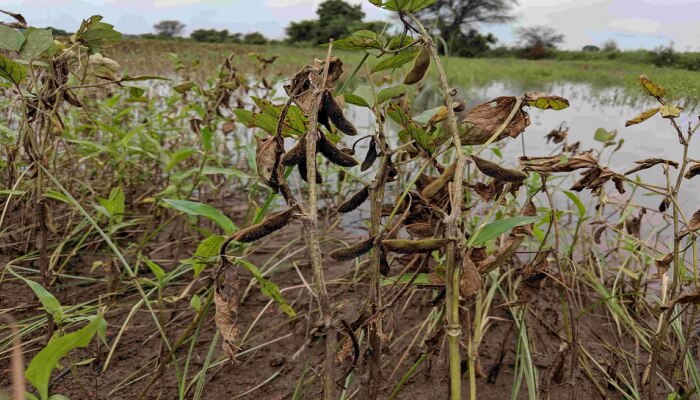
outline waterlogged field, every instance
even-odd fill
[[[112,28],[95,18],[85,22],[72,41],[24,31],[20,45],[0,55],[3,98],[0,113],[1,166],[0,284],[0,398],[143,399],[423,399],[698,398],[697,271],[698,193],[697,101],[700,85],[692,72],[610,62],[571,62],[438,58],[430,38],[423,33],[388,43],[376,34],[336,41],[331,48],[237,47],[173,41],[118,41]]]

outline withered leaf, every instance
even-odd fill
[[[659,107],[655,107],[657,108],[652,108],[645,111],[644,111],[630,120],[626,121],[625,126],[626,127],[633,125],[638,124],[645,121],[650,118],[654,115],[659,111]]]
[[[256,155],[256,163],[258,174],[263,181],[264,182],[269,185],[273,182],[273,174],[277,166],[278,152],[277,142],[275,137],[262,138],[255,136],[257,144]]]
[[[680,233],[679,231],[679,236],[681,237],[685,236],[691,232],[694,232],[700,230],[700,209],[694,213],[691,218],[688,222],[688,224]]]
[[[518,170],[504,168],[495,163],[476,156],[471,156],[479,170],[486,175],[500,181],[515,183],[524,181],[529,176],[525,173]]]
[[[564,129],[560,127],[559,129],[553,129],[550,133],[545,136],[548,145],[550,141],[556,144],[560,143],[565,141],[568,135],[568,129]]]
[[[669,253],[661,258],[655,260],[655,265],[658,271],[653,275],[652,279],[661,279],[664,274],[668,271],[670,265],[674,258],[673,253]]]
[[[659,164],[664,164],[669,165],[675,168],[678,168],[678,163],[674,161],[658,158],[652,158],[636,161],[634,162],[640,165],[624,173],[624,175],[628,175],[641,170],[647,169]]]
[[[690,167],[684,175],[685,179],[691,179],[695,176],[700,174],[700,163],[696,163]]]
[[[598,163],[591,153],[583,153],[583,154],[567,157],[563,154],[547,157],[521,157],[518,161],[523,165],[525,170],[545,173],[570,172],[580,169],[597,167]]]
[[[652,81],[645,75],[641,75],[638,79],[646,93],[651,96],[659,98],[664,96],[667,92],[665,88],[659,85]]]
[[[516,103],[516,97],[508,96],[504,96],[491,100],[490,102],[478,105],[468,112],[462,122],[463,129],[465,129],[461,135],[463,145],[478,145],[486,143],[490,137],[494,135],[499,128],[507,119]],[[528,114],[520,108],[515,114],[513,118],[501,134],[497,137],[495,141],[499,141],[507,137],[515,138],[523,132],[530,124],[530,119]]]
[[[678,304],[686,304],[691,303],[696,304],[700,303],[700,289],[696,289],[694,292],[684,293],[673,299],[669,301],[660,307],[661,310],[669,309],[673,307]]]
[[[505,243],[500,248],[498,252],[479,263],[478,267],[479,273],[484,274],[496,269],[503,265],[511,259],[520,245],[525,239],[525,235],[513,233],[511,233]]]

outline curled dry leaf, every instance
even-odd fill
[[[700,289],[696,289],[694,292],[684,293],[673,299],[669,301],[660,307],[661,310],[666,310],[672,308],[678,304],[690,304],[688,303],[696,304],[700,304]]]
[[[405,254],[429,252],[440,249],[444,247],[452,241],[450,239],[442,238],[437,239],[422,239],[418,240],[400,239],[386,239],[381,242],[383,247],[388,251]]]
[[[222,349],[232,362],[238,350],[237,343],[240,331],[237,322],[238,317],[239,295],[239,282],[236,268],[229,262],[225,255],[221,254],[221,264],[216,275],[216,287],[214,295],[215,313],[215,323],[223,340]]]
[[[270,215],[258,224],[250,226],[239,231],[235,235],[233,240],[246,243],[255,241],[283,228],[290,223],[293,218],[296,211],[296,207],[291,207],[284,211]]]
[[[659,111],[659,107],[655,107],[657,108],[652,108],[644,111],[630,120],[626,121],[625,126],[626,127],[633,125],[638,124],[645,121],[653,116]]]
[[[526,171],[532,171],[544,173],[571,172],[580,169],[597,167],[598,163],[591,153],[585,153],[584,154],[576,155],[569,157],[563,154],[547,157],[521,157],[519,160]]]
[[[623,184],[623,180],[616,174],[608,168],[598,167],[594,167],[585,172],[583,177],[571,187],[571,190],[577,191],[579,192],[586,188],[595,191],[602,187],[603,184],[611,180],[615,183],[615,186],[619,193],[624,194],[625,190]]]
[[[516,97],[508,96],[504,96],[491,100],[490,102],[478,105],[468,112],[462,122],[463,131],[462,135],[462,145],[478,145],[486,143],[497,131],[504,122],[506,121],[517,101]],[[494,141],[499,141],[507,137],[515,138],[527,128],[530,124],[530,119],[528,114],[520,108],[515,114],[513,118],[500,135]]]
[[[493,162],[475,156],[471,156],[479,170],[486,175],[500,181],[515,183],[521,182],[527,179],[528,175],[522,171],[504,168]]]
[[[671,104],[663,104],[659,109],[660,113],[662,117],[667,119],[680,117],[680,115],[683,109],[683,107]]]
[[[534,260],[529,265],[525,267],[522,273],[522,279],[516,289],[517,300],[514,302],[507,305],[512,306],[525,304],[535,297],[543,285],[547,277],[547,271],[549,268],[549,260],[548,262],[549,251],[544,251],[538,253]]]
[[[679,165],[677,162],[669,160],[658,158],[649,158],[651,159],[640,160],[635,162],[638,166],[624,173],[624,175],[628,175],[638,171],[647,169],[659,164],[665,164],[673,167],[677,169]]]
[[[665,88],[659,85],[652,81],[645,75],[641,75],[638,79],[646,93],[651,96],[659,98],[664,96],[667,92]]]
[[[367,200],[369,193],[369,188],[366,186],[356,193],[350,198],[341,204],[338,208],[338,212],[345,213],[350,212],[354,210]]]
[[[255,136],[257,144],[256,155],[256,163],[258,174],[264,183],[274,188],[276,187],[276,170],[279,157],[279,150],[276,138],[274,137],[262,138]]]
[[[700,163],[695,163],[690,167],[684,175],[685,179],[691,179],[696,176],[700,174]]]
[[[374,242],[376,238],[376,235],[352,245],[344,248],[340,248],[335,250],[330,253],[331,258],[337,261],[346,261],[351,260],[365,254],[371,250],[374,245]]]
[[[655,260],[655,265],[658,271],[653,275],[652,279],[661,279],[664,274],[668,271],[670,265],[674,258],[673,253],[669,253],[661,258]]]
[[[413,67],[407,74],[404,79],[403,83],[407,85],[412,85],[422,80],[426,73],[430,65],[431,58],[429,50],[427,46],[423,45],[420,50],[414,61]]]
[[[481,286],[481,278],[477,267],[470,257],[471,251],[467,251],[462,258],[462,268],[459,287],[461,296],[468,298],[476,294],[479,290]]]
[[[686,227],[680,233],[679,231],[679,236],[681,237],[685,236],[691,232],[694,232],[700,230],[700,209],[693,214]]]
[[[561,126],[557,129],[553,129],[550,133],[545,136],[547,143],[553,142],[555,144],[563,143],[566,139],[569,131],[568,128],[563,128],[565,127]]]

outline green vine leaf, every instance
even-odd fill
[[[17,30],[10,27],[4,25],[0,25],[0,48],[13,51],[19,51],[23,44],[25,40],[25,38],[23,34]]]
[[[18,85],[23,81],[26,76],[26,68],[23,66],[15,62],[0,54],[0,77],[1,77],[16,85]]]
[[[32,29],[27,31],[26,40],[21,49],[20,56],[25,60],[29,61],[39,57],[42,53],[50,48],[54,45],[52,32],[51,29]]]

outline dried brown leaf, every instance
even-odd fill
[[[478,105],[468,112],[462,122],[462,126],[467,130],[461,134],[462,138],[462,144],[467,145],[478,145],[486,143],[497,131],[504,122],[506,121],[517,101],[516,97],[508,96],[504,96],[491,100],[490,102]],[[529,115],[520,108],[501,134],[497,137],[495,141],[499,141],[508,137],[515,138],[527,128],[530,124]]]

